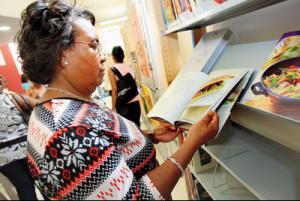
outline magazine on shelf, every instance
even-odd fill
[[[227,29],[222,29],[220,30],[214,31],[206,33],[204,35],[195,47],[191,55],[187,61],[183,64],[182,69],[179,73],[183,73],[194,70],[199,71],[201,71],[207,74],[211,71],[212,67],[215,63],[219,57],[226,46],[231,35],[231,32]]]
[[[220,129],[222,128],[229,116],[231,108],[224,109],[229,104],[226,100],[232,100],[232,97],[228,96],[235,92],[235,89],[244,78],[246,79],[249,69],[225,69],[223,70],[218,70],[214,71],[208,75],[202,72],[196,71],[191,71],[176,77],[174,81],[155,105],[154,107],[148,115],[148,117],[161,121],[167,122],[178,127],[188,129],[195,123],[200,120],[210,111],[215,111],[219,112],[220,120]],[[237,101],[235,97],[233,101]]]
[[[170,25],[174,22],[175,22],[176,18],[175,9],[174,11],[173,1],[171,0],[162,0],[162,3],[163,15],[165,22],[167,30],[168,29]]]
[[[294,31],[292,32],[284,33],[269,57],[258,73],[256,78],[251,87],[247,92],[241,102],[247,106],[290,119],[300,123],[300,31]]]

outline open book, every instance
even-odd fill
[[[248,69],[227,69],[223,70],[217,70],[212,72],[208,75],[204,73],[195,70],[179,74],[148,115],[148,117],[161,121],[167,122],[175,126],[188,129],[192,125],[201,119],[210,111],[219,111],[223,113],[220,115],[220,128],[224,125],[230,114],[230,110],[248,81],[253,71]]]

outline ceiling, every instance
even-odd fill
[[[125,21],[120,21],[112,23],[110,20],[118,19],[126,17],[128,12],[128,9],[132,1],[133,0],[76,0],[76,6],[82,8],[89,10],[93,12],[96,18],[97,23],[102,22],[109,22],[108,25],[100,25],[103,26],[112,26],[121,25]],[[0,26],[10,26],[11,30],[4,32],[0,31],[0,44],[6,43],[8,42],[12,42],[15,34],[19,28],[19,20],[22,10],[28,5],[35,0],[1,0],[0,17]],[[100,27],[99,23],[97,27]]]

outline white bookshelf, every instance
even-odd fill
[[[292,120],[237,104],[232,112],[231,119],[235,123],[232,128],[223,130],[218,139],[212,141],[204,148],[220,166],[216,173],[212,168],[199,174],[192,173],[214,199],[228,200],[269,199],[300,200],[300,137],[299,133],[300,124]],[[300,30],[299,22],[300,14],[300,0],[294,0],[284,1],[280,0],[228,0],[227,2],[206,12],[193,17],[162,33],[162,37],[173,39],[176,34],[170,34],[205,26],[207,31],[211,31],[229,28],[233,34],[228,45],[223,52],[213,68],[215,70],[229,68],[253,68],[257,71],[261,68],[282,34],[291,31]],[[228,180],[222,185],[215,185],[224,181],[224,174]],[[170,156],[173,149],[165,155]]]
[[[212,9],[198,15],[195,15],[186,20],[183,21],[177,25],[167,30],[164,34],[169,34],[181,31],[193,29],[197,27],[203,27],[219,22],[247,13],[253,11],[269,6],[270,6],[281,2],[285,0],[228,0],[228,1]]]
[[[221,134],[219,138],[213,141],[203,148],[215,159],[233,176],[251,192],[258,198],[264,200],[272,200],[276,199],[289,200],[300,200],[300,194],[299,188],[300,184],[300,173],[299,169],[300,165],[300,154],[292,151],[284,146],[269,140],[248,130],[235,125],[231,127],[229,125]]]
[[[214,200],[257,200],[258,198],[253,194],[228,172],[222,167],[220,166],[215,170],[216,169],[211,169],[203,172],[199,174],[195,174],[192,169],[190,169],[192,173],[205,189]]]

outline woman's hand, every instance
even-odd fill
[[[197,149],[204,144],[214,137],[217,134],[219,130],[219,118],[217,113],[215,112],[210,112],[205,116],[200,120],[200,121],[196,123],[190,128],[188,136],[186,142],[189,141],[189,143]]]
[[[173,141],[178,135],[182,133],[182,130],[178,128],[178,129],[174,126],[168,123],[160,123],[160,124],[154,131],[154,137],[157,141],[165,143]]]

